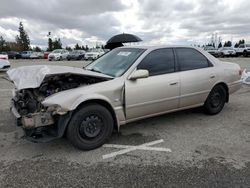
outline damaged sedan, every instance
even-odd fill
[[[222,62],[206,52],[196,48],[183,46],[157,46],[153,47],[138,46],[134,47],[123,47],[115,49],[101,57],[83,69],[63,66],[42,65],[21,67],[9,70],[8,75],[16,86],[11,103],[11,110],[17,119],[17,125],[23,128],[27,139],[36,142],[46,142],[66,135],[73,145],[82,150],[90,150],[101,146],[110,136],[114,130],[119,130],[120,125],[141,119],[175,111],[202,106],[205,112],[209,114],[218,114],[223,108],[225,103],[229,101],[229,95],[241,88],[241,70],[238,64]]]

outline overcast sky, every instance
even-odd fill
[[[49,0],[1,0],[0,13],[0,34],[7,40],[14,40],[17,32],[19,22],[22,21],[33,45],[47,46],[47,34],[50,30],[53,38],[60,37],[64,46],[78,43],[84,45],[94,45],[97,43],[105,43],[111,36],[121,33],[130,33],[135,34],[142,38],[145,44],[187,44],[209,42],[212,33],[217,33],[222,37],[223,41],[228,40],[236,41],[244,37],[248,42],[250,39],[250,0],[144,0]]]

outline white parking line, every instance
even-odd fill
[[[155,151],[172,152],[171,149],[167,148],[155,147],[148,147],[150,146],[164,142],[164,141],[165,140],[161,139],[159,140],[158,140],[146,143],[136,146],[125,145],[107,144],[103,145],[103,147],[109,147],[113,148],[122,149],[122,150],[108,154],[102,156],[104,160],[105,159],[115,157],[115,156],[120,155],[136,150],[142,150]]]

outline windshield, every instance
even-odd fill
[[[63,51],[61,50],[56,50],[52,51],[52,53],[61,53]]]
[[[203,48],[206,50],[215,50],[215,48],[211,46]]]
[[[102,50],[100,49],[91,49],[87,52],[102,52]]]
[[[81,51],[73,50],[75,51],[71,51],[70,54],[79,54],[80,52]]]
[[[233,48],[231,47],[224,47],[223,50],[233,50]]]
[[[109,75],[114,77],[118,77],[122,75],[135,61],[145,50],[144,49],[134,48],[118,48],[111,51],[98,59],[86,67],[87,70],[98,72]]]

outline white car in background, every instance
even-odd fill
[[[53,51],[49,54],[48,59],[49,61],[54,60],[63,60],[67,59],[68,54],[69,56],[69,51],[64,49],[57,49]]]
[[[250,55],[250,44],[240,44],[238,48],[235,48],[237,56],[238,55],[243,55],[244,57],[248,57],[246,56]]]
[[[236,52],[234,48],[232,47],[223,47],[218,50],[221,57],[236,56]]]
[[[8,54],[5,52],[0,52],[0,59],[4,59],[8,60]]]
[[[105,51],[102,49],[91,49],[86,53],[85,54],[84,59],[87,60],[95,60],[102,56],[104,53],[105,55]]]
[[[0,71],[7,71],[10,67],[10,62],[6,59],[0,59]]]
[[[30,55],[30,59],[42,59],[44,56],[45,55],[41,52],[34,52]]]

